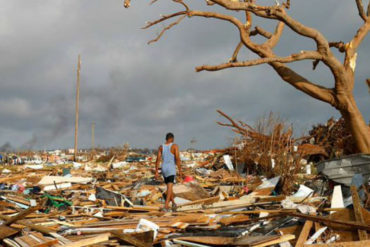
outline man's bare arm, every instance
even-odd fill
[[[159,175],[158,171],[160,162],[161,162],[162,158],[162,146],[160,146],[158,150],[156,162],[155,169],[155,176],[158,177]]]
[[[179,173],[179,177],[182,178],[182,173],[181,160],[180,156],[179,149],[178,145],[174,145],[175,153],[175,161],[178,168]]]

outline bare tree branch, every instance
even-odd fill
[[[315,70],[320,61],[321,60],[317,60],[313,61],[313,70]]]
[[[238,132],[236,133],[254,134],[255,134],[255,130],[250,126],[244,123],[245,128],[242,127],[230,117],[226,114],[220,110],[217,110],[218,113],[225,118],[231,123],[229,124],[224,123],[220,122],[216,122],[221,126],[225,126],[234,128],[234,131]],[[261,136],[259,133],[258,136]]]
[[[125,8],[129,8],[131,5],[131,1],[129,0],[124,0],[124,6]]]
[[[212,66],[206,65],[195,68],[197,71],[208,70],[219,70],[234,67],[246,67],[261,64],[269,64],[285,82],[308,95],[319,100],[330,104],[339,110],[348,123],[360,152],[370,153],[370,132],[357,106],[352,92],[355,80],[354,75],[358,48],[370,30],[370,2],[365,14],[362,0],[355,0],[360,16],[365,22],[357,31],[350,43],[338,42],[329,42],[322,33],[316,29],[306,26],[289,16],[286,11],[290,6],[290,0],[286,0],[282,5],[266,6],[257,5],[255,0],[206,0],[208,4],[216,4],[228,10],[243,11],[246,15],[245,23],[234,16],[213,12],[190,10],[183,0],[171,0],[184,6],[185,10],[168,15],[147,24],[144,28],[148,28],[173,18],[178,18],[164,28],[157,38],[148,43],[154,42],[160,39],[165,32],[183,20],[186,16],[190,17],[197,16],[207,18],[213,18],[231,23],[238,29],[240,36],[240,42],[235,49],[233,55],[228,63]],[[297,34],[312,39],[316,44],[316,50],[303,52],[285,57],[276,56],[273,49],[279,41],[285,25]],[[313,59],[313,70],[321,62],[327,66],[334,77],[334,88],[327,88],[312,82],[288,67],[287,63],[298,61],[306,59]],[[257,26],[252,32],[252,14],[265,19],[275,20],[279,22],[273,34]],[[261,58],[250,61],[237,62],[237,57],[243,45]],[[335,57],[331,48],[335,48],[345,54],[344,64]],[[268,40],[261,44],[254,43],[250,38],[259,34]],[[129,7],[131,0],[125,0],[125,6]],[[235,123],[227,125],[235,127]],[[236,127],[234,131],[241,131]],[[370,85],[369,78],[366,84]]]
[[[345,46],[344,42],[340,41],[338,42],[329,42],[329,47],[334,47],[338,49],[339,51],[343,53],[344,51],[345,53],[346,48],[345,50]]]
[[[273,34],[269,32],[258,26],[256,26],[255,29],[257,33],[263,36],[268,39],[269,39],[271,38]]]
[[[297,89],[319,100],[330,104],[334,106],[336,103],[335,98],[335,94],[333,89],[329,89],[313,83],[308,80],[291,69],[284,64],[276,62],[277,63],[269,63],[279,75],[282,79]]]
[[[178,3],[185,7],[185,10],[188,11],[189,11],[189,8],[187,4],[186,4],[181,0],[172,0],[173,2]],[[156,1],[158,0],[154,0]]]
[[[151,22],[147,22],[147,25],[142,28],[143,29],[147,29],[157,24],[165,21],[174,17],[180,16],[182,15],[186,15],[187,13],[187,11],[182,11],[174,13],[173,14],[161,16],[163,17],[159,19]]]
[[[288,1],[285,3],[283,3],[283,5],[285,8],[290,9],[290,0],[286,0]]]
[[[362,42],[365,37],[366,37],[368,32],[369,32],[370,28],[370,21],[368,21],[365,23],[359,28],[354,37],[350,43],[350,47],[348,48],[352,48],[355,52],[357,50],[359,46]]]
[[[230,63],[237,62],[237,58],[238,54],[239,53],[241,48],[242,48],[243,44],[242,42],[239,42],[233,53],[233,54],[229,61]]]
[[[309,38],[313,39],[317,45],[318,51],[324,55],[323,62],[333,71],[335,78],[339,78],[343,73],[344,68],[341,62],[334,56],[330,50],[328,41],[318,30],[308,27],[299,22],[295,20],[285,13],[285,11],[282,6],[271,6],[267,7],[263,6],[259,6],[253,3],[249,2],[244,2],[224,0],[213,0],[213,2],[230,10],[248,10],[256,15],[264,18],[273,19],[277,19],[284,22],[287,25],[296,33]]]
[[[357,50],[360,45],[367,35],[370,29],[370,17],[369,20],[362,25],[357,31],[355,35],[351,41],[346,46],[346,54],[345,58],[344,65],[347,70],[350,69],[354,72],[356,63],[357,54]],[[353,85],[350,86],[353,88]]]
[[[355,0],[359,14],[359,15],[366,23],[367,19],[367,16],[365,15],[364,8],[362,1],[363,0]]]
[[[284,22],[282,22],[280,21],[277,26],[274,33],[271,37],[266,43],[268,46],[272,48],[275,47],[280,39],[281,36],[285,25]]]
[[[219,13],[191,10],[189,11],[184,11],[165,16],[158,20],[149,23],[145,28],[147,28],[171,18],[181,15],[186,15],[190,17],[195,16],[209,18],[213,18],[226,21],[231,23],[238,28],[244,45],[260,56],[262,60],[258,60],[257,64],[268,63],[276,70],[282,79],[301,91],[309,95],[322,101],[334,104],[335,101],[333,95],[332,90],[316,85],[284,65],[284,63],[290,62],[291,58],[287,57],[283,58],[278,58],[269,50],[267,50],[259,45],[255,45],[249,38],[249,36],[244,24],[240,20],[235,17]],[[304,58],[306,55],[299,55],[297,60],[308,59],[323,59],[322,54],[319,56],[315,56]],[[282,30],[282,24],[279,24],[277,30],[271,37],[274,35],[280,35]],[[236,67],[232,65],[238,65],[238,63],[229,64],[219,65],[222,66]],[[252,66],[249,61],[244,64],[239,64],[245,66]],[[198,68],[200,70],[205,70],[206,67],[202,69]],[[256,62],[252,60],[252,64]],[[221,0],[213,0],[216,1],[223,1]],[[259,29],[259,34],[262,29]],[[327,41],[327,46],[329,46]]]
[[[183,15],[181,16],[174,22],[173,22],[169,25],[163,28],[159,35],[154,39],[151,40],[147,43],[150,44],[156,42],[161,38],[166,31],[170,29],[174,26],[180,23],[180,22],[187,16]]]
[[[200,66],[196,68],[197,73],[198,72],[206,70],[207,71],[215,71],[222,70],[227,68],[240,67],[247,67],[274,62],[287,63],[303,60],[308,59],[321,59],[322,57],[318,52],[314,51],[302,51],[301,53],[295,54],[285,57],[270,57],[257,59],[255,60],[239,62],[230,62],[218,65],[213,66],[207,65]]]

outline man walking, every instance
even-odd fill
[[[171,132],[166,135],[166,142],[162,145],[159,148],[157,156],[155,176],[158,180],[159,176],[158,170],[160,162],[162,161],[161,169],[164,180],[167,186],[167,190],[166,194],[167,194],[164,208],[164,212],[169,210],[169,204],[171,200],[172,204],[172,207],[177,207],[174,200],[173,185],[175,181],[176,173],[176,166],[178,167],[179,177],[182,178],[181,161],[179,153],[179,148],[177,144],[174,144],[174,136]]]

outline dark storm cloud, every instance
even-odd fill
[[[197,146],[201,148],[225,146],[229,141],[230,131],[216,125],[214,121],[221,120],[215,110],[220,109],[236,118],[252,124],[259,117],[271,111],[278,112],[284,118],[294,123],[299,130],[307,129],[314,123],[324,121],[331,116],[339,117],[337,112],[327,105],[304,95],[285,83],[267,66],[212,72],[194,73],[194,67],[206,63],[212,64],[221,63],[228,60],[238,40],[237,30],[229,24],[218,21],[193,18],[187,19],[177,27],[165,34],[160,42],[147,46],[146,42],[152,38],[161,30],[161,25],[149,30],[140,30],[146,21],[155,19],[161,14],[169,13],[179,8],[167,1],[159,1],[157,5],[149,6],[146,1],[135,1],[129,10],[122,8],[122,1],[80,0],[38,0],[30,1],[14,0],[10,1],[0,0],[0,71],[1,75],[0,106],[0,143],[10,142],[13,146],[25,148],[41,148],[72,147],[73,141],[75,85],[77,54],[82,54],[80,117],[80,145],[88,148],[90,141],[90,124],[96,122],[96,144],[103,146],[121,145],[126,142],[138,147],[156,147],[162,140],[166,131],[174,131],[181,146],[188,145],[193,137],[198,140]],[[290,13],[301,22],[319,29],[331,40],[348,41],[361,23],[353,1],[333,0],[323,1],[294,1]],[[369,97],[364,81],[368,76],[369,37],[362,44],[357,62],[355,95],[360,108],[368,122],[370,116]],[[287,29],[277,48],[277,54],[284,55],[315,47],[311,40],[299,37]],[[305,76],[320,84],[331,86],[333,79],[326,68],[321,64],[313,74],[310,62],[300,62],[292,66]],[[275,28],[271,21],[257,19],[260,25],[271,31]],[[242,51],[240,59],[250,59],[254,57],[249,51]],[[202,1],[196,1],[193,6],[198,7],[203,6]]]

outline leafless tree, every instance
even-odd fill
[[[148,22],[144,28],[149,28],[163,22],[172,21],[164,27],[157,37],[148,43],[157,42],[166,31],[177,25],[187,17],[200,17],[220,20],[230,23],[238,29],[240,36],[240,41],[237,45],[229,61],[218,65],[205,65],[197,67],[195,71],[216,71],[236,67],[248,67],[263,64],[269,64],[283,80],[297,89],[316,99],[327,103],[336,108],[345,119],[347,126],[350,130],[359,151],[365,153],[370,153],[370,128],[366,123],[356,103],[353,93],[357,52],[360,45],[367,35],[370,28],[370,2],[365,12],[362,0],[353,0],[356,6],[363,23],[357,30],[352,39],[347,43],[340,41],[329,41],[322,33],[315,29],[307,26],[294,19],[288,14],[291,0],[287,0],[281,4],[276,0],[274,6],[264,6],[257,4],[255,0],[202,0],[213,9],[217,6],[232,11],[245,11],[245,17],[243,21],[231,14],[227,15],[222,13],[194,10],[183,0],[171,0],[177,4],[181,4],[184,10],[166,15],[154,21]],[[310,39],[316,43],[316,50],[306,50],[283,57],[276,55],[273,50],[281,39],[285,25],[297,34]],[[317,82],[310,81],[290,68],[287,64],[303,60],[312,60],[314,70],[320,61],[328,67],[333,77],[333,87],[329,88],[322,86]],[[277,22],[274,33],[269,32],[258,26],[253,25],[253,19],[256,16]],[[237,61],[238,54],[243,46],[260,57],[258,59],[245,61]],[[251,36],[263,36],[267,40],[262,43],[257,43],[251,40]],[[334,55],[332,49],[336,49],[344,55],[343,63]],[[125,7],[130,7],[130,0],[125,0]],[[152,0],[153,3],[159,0]]]

